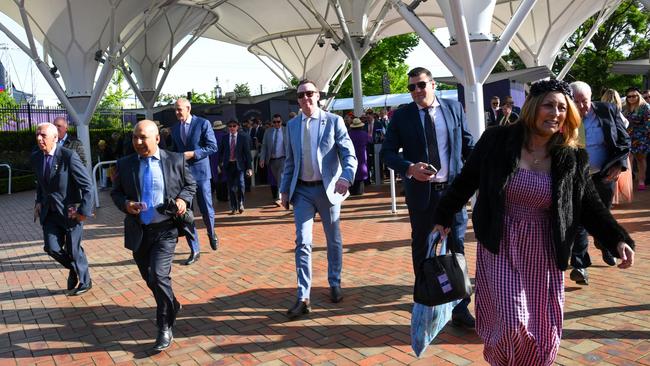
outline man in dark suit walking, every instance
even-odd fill
[[[630,138],[623,124],[620,111],[615,105],[602,102],[591,102],[592,91],[588,83],[577,81],[570,84],[574,100],[582,118],[582,125],[580,129],[580,136],[588,153],[592,180],[601,200],[610,209],[618,175],[627,168],[628,157],[630,150]],[[588,285],[589,278],[587,269],[591,264],[591,260],[587,250],[588,246],[588,236],[586,230],[582,227],[578,228],[572,249],[570,279],[581,285]],[[616,260],[607,249],[601,248],[602,260],[610,266],[616,265]],[[597,247],[601,246],[596,242]]]
[[[191,114],[191,104],[187,99],[179,98],[175,104],[175,112],[179,122],[172,129],[173,151],[183,153],[196,183],[196,197],[203,221],[206,227],[211,250],[218,250],[218,239],[215,229],[215,215],[212,202],[211,183],[211,173],[209,159],[209,155],[216,153],[218,149],[212,126],[208,120]],[[194,233],[193,239],[187,238],[191,251],[190,256],[184,264],[189,265],[197,261],[200,256],[200,246],[196,229],[192,223]]]
[[[455,101],[435,98],[435,83],[429,70],[419,67],[408,72],[409,82],[408,86],[413,102],[395,111],[382,146],[381,155],[388,166],[401,174],[404,179],[406,198],[412,231],[412,256],[414,269],[416,273],[420,270],[421,264],[427,256],[429,246],[432,241],[432,230],[434,226],[434,213],[438,203],[449,185],[460,172],[464,162],[474,148],[473,136],[468,132],[462,105]],[[455,217],[448,240],[448,245],[453,246],[459,253],[464,253],[464,239],[467,223],[467,214],[464,208]],[[455,325],[461,325],[473,328],[475,321],[467,307],[471,299],[467,298],[460,302],[453,311],[452,320]],[[404,149],[402,156],[397,152],[400,148]]]
[[[72,296],[82,294],[91,289],[92,283],[88,268],[88,262],[84,251],[81,245],[81,240],[83,229],[83,223],[87,217],[92,215],[92,184],[86,169],[77,153],[57,144],[58,137],[57,128],[52,123],[42,123],[37,126],[36,140],[39,150],[32,153],[30,161],[37,178],[37,193],[34,211],[34,220],[39,219],[43,229],[45,252],[69,270],[67,285],[68,294]]]
[[[158,144],[160,137],[155,123],[144,119],[135,126],[132,140],[136,152],[117,161],[117,174],[111,194],[114,204],[126,214],[124,221],[125,247],[133,252],[133,257],[143,278],[153,293],[157,305],[156,318],[158,333],[154,347],[154,351],[161,351],[169,347],[173,338],[172,329],[181,306],[174,295],[170,276],[173,257],[179,233],[179,221],[178,217],[185,215],[196,189],[196,185],[183,154],[170,152],[158,148]]]
[[[273,127],[266,129],[260,151],[260,155],[259,166],[263,168],[267,165],[276,183],[275,190],[271,185],[272,194],[274,199],[274,203],[280,208],[281,204],[278,186],[279,188],[284,164],[285,156],[284,142],[286,138],[286,131],[284,127],[282,127],[282,118],[280,114],[275,114],[272,119]]]
[[[228,134],[223,136],[220,145],[224,147],[220,154],[220,165],[222,170],[226,172],[231,212],[231,216],[237,212],[244,213],[244,202],[245,186],[244,175],[250,177],[252,174],[252,158],[250,148],[250,136],[243,132],[238,132],[239,126],[237,120],[232,120],[227,123],[228,130]]]

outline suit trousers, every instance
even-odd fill
[[[156,316],[156,322],[158,327],[163,329],[172,325],[175,321],[174,307],[175,297],[172,289],[171,272],[172,262],[178,236],[178,231],[171,220],[161,224],[153,224],[148,227],[144,225],[142,243],[137,251],[133,253],[133,257],[138,267],[140,274],[153,294],[157,305]]]
[[[575,268],[588,268],[592,263],[588,251],[588,234],[582,225],[577,228],[577,229],[571,256],[570,265]],[[616,182],[604,182],[602,176],[596,174],[592,176],[592,180],[601,200],[609,210],[611,207],[614,191],[616,188]],[[602,250],[608,250],[602,248],[596,241],[595,243],[596,247]]]
[[[278,159],[273,159],[269,160],[269,167],[278,187],[280,187],[283,168],[284,168],[284,164],[285,158],[276,158]],[[274,196],[275,200],[280,199],[279,194],[279,190],[276,190],[276,195]]]
[[[204,224],[206,226],[207,232],[209,238],[215,238],[215,215],[212,200],[211,183],[211,179],[206,179],[202,180],[197,180],[196,202],[197,202],[201,213]],[[194,236],[194,240],[187,240],[192,252],[200,252],[199,237],[195,226],[193,228]]]
[[[317,212],[321,218],[327,244],[328,280],[330,287],[340,286],[341,280],[342,258],[342,241],[340,229],[340,204],[333,205],[329,200],[322,185],[312,187],[298,184],[295,189],[292,200],[294,208],[294,218],[296,229],[296,240],[295,255],[298,289],[297,293],[298,299],[309,299],[312,279],[312,252],[313,226],[315,215]]]
[[[50,211],[47,215],[43,226],[44,240],[44,251],[67,269],[74,271],[77,275],[81,285],[85,286],[89,285],[91,280],[88,268],[88,261],[82,246],[81,241],[83,230],[83,223],[80,222],[73,226],[68,225],[68,220],[58,213]]]
[[[245,188],[244,171],[237,168],[236,162],[229,162],[225,168],[226,172],[230,206],[231,210],[236,210],[244,206],[244,196]]]
[[[439,201],[446,191],[444,190],[437,191],[431,190],[429,204],[424,210],[417,210],[410,207],[407,202],[412,233],[411,232],[412,241],[411,245],[412,251],[412,260],[414,273],[418,272],[422,263],[426,258],[428,253],[429,247],[433,241],[432,231],[435,224],[434,219],[434,214]],[[467,226],[467,212],[465,208],[455,214],[449,235],[447,237],[447,246],[453,248],[458,252],[464,254],[464,238]],[[454,313],[466,312],[471,298],[465,298],[453,310]]]

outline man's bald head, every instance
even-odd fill
[[[133,135],[132,141],[135,151],[142,157],[146,157],[153,156],[158,150],[158,144],[160,139],[157,125],[152,120],[142,120],[135,125]]]

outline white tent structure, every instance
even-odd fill
[[[52,0],[5,0],[0,3],[0,10],[24,27],[28,42],[24,43],[1,23],[0,29],[30,55],[78,126],[79,135],[89,155],[88,122],[116,67],[124,67],[125,57],[135,77],[126,76],[145,107],[149,111],[170,69],[196,37],[203,36],[247,47],[265,63],[289,86],[292,78],[311,78],[324,89],[337,73],[352,74],[355,112],[361,113],[362,98],[360,60],[377,40],[390,36],[415,31],[465,87],[465,100],[470,129],[477,138],[482,132],[482,86],[502,53],[511,45],[530,66],[545,65],[550,68],[558,49],[586,18],[598,12],[603,20],[621,0],[462,0],[412,1],[408,4],[401,0]],[[451,45],[446,48],[430,30],[446,26],[450,29]],[[176,47],[182,37],[189,34],[193,37],[182,47]],[[61,74],[62,85],[55,78],[57,67]]]

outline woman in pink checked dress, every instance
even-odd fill
[[[588,157],[584,149],[578,146],[579,113],[572,101],[568,84],[554,79],[533,84],[518,122],[510,126],[493,128],[485,132],[478,142],[466,165],[441,199],[436,212],[434,231],[447,234],[454,213],[461,209],[478,188],[478,194],[472,217],[477,240],[476,293],[476,329],[484,344],[484,358],[492,365],[552,366],[559,348],[562,332],[564,293],[563,271],[567,269],[577,225],[581,225],[621,260],[620,268],[630,268],[634,259],[634,243],[626,232],[614,219],[599,199],[589,175]]]

